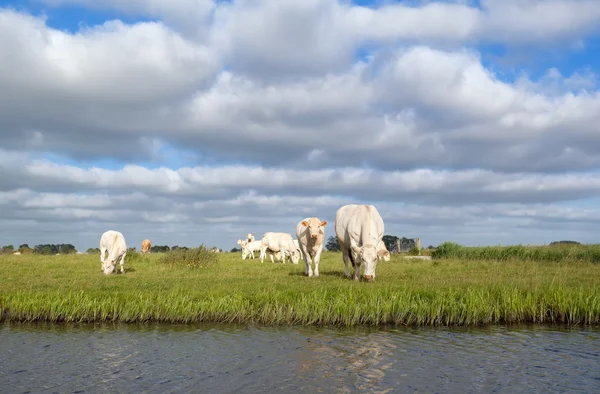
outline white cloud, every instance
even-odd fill
[[[313,213],[331,220],[338,206],[351,202],[371,202],[380,207],[391,234],[421,236],[427,244],[452,238],[473,243],[523,238],[542,242],[573,237],[588,241],[599,211],[579,206],[581,200],[599,198],[600,104],[596,69],[582,63],[573,74],[551,64],[541,78],[532,78],[524,70],[514,83],[498,76],[473,44],[495,42],[523,48],[569,48],[577,41],[582,52],[600,24],[600,7],[589,1],[485,1],[479,9],[470,2],[389,4],[373,9],[333,0],[198,2],[43,0],[51,6],[73,4],[159,19],[130,25],[116,19],[72,33],[49,27],[45,18],[0,8],[0,133],[0,236],[13,242],[69,242],[70,236],[89,247],[106,227],[124,228],[135,245],[145,229],[168,244],[209,242],[224,247],[249,231],[258,233],[278,228],[293,232],[296,221]],[[368,46],[370,53],[357,61],[356,52]],[[114,161],[127,164],[114,170]]]

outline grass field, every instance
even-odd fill
[[[575,259],[562,261],[537,261],[441,258],[432,260],[405,260],[395,254],[390,262],[380,262],[377,267],[377,277],[374,283],[352,281],[343,276],[344,268],[340,253],[324,252],[320,267],[320,278],[309,278],[303,275],[304,267],[302,260],[299,265],[242,260],[239,253],[219,253],[215,262],[192,269],[159,263],[160,254],[140,255],[132,254],[126,261],[124,274],[103,275],[100,271],[99,255],[42,255],[0,256],[0,304],[2,319],[10,321],[134,322],[155,321],[178,323],[203,321],[226,323],[354,325],[472,325],[496,323],[535,323],[600,324],[600,264]]]

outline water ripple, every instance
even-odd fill
[[[275,391],[291,392],[334,393],[458,392],[462,393],[533,392],[547,393],[562,392],[600,392],[600,332],[592,330],[563,330],[534,327],[517,328],[497,327],[482,329],[413,329],[395,330],[292,328],[265,328],[230,326],[59,326],[27,326],[6,324],[0,328],[0,380],[9,392],[178,392],[261,393]]]

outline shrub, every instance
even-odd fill
[[[567,261],[587,261],[596,263],[600,262],[600,245],[579,245],[575,244],[544,246],[525,246],[521,245],[499,246],[471,247],[463,246],[453,242],[443,242],[432,254],[432,258],[442,258],[466,260],[478,260],[501,261],[517,260],[520,261],[552,261],[556,262]]]
[[[217,263],[217,254],[202,245],[200,247],[185,249],[181,248],[167,252],[165,255],[160,257],[159,263],[168,265],[172,267],[188,268],[191,269],[203,268]]]
[[[415,256],[421,255],[420,254],[420,249],[415,246],[408,251],[408,255]]]
[[[439,245],[434,252],[431,253],[432,258],[447,258],[456,257],[459,251],[462,247],[458,243],[452,242],[447,241]]]

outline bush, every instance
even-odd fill
[[[415,256],[421,255],[420,254],[420,249],[415,246],[408,251],[408,255]]]
[[[579,245],[575,244],[544,246],[525,246],[521,245],[499,246],[471,247],[463,246],[453,242],[444,242],[431,254],[434,259],[446,258],[450,259],[469,260],[504,261],[514,260],[523,261],[552,261],[556,262],[573,261],[587,261],[596,263],[600,262],[600,245]]]
[[[159,263],[168,265],[172,267],[187,268],[192,269],[203,268],[217,263],[217,254],[202,245],[200,247],[185,249],[181,248],[167,252],[165,255],[160,257]]]
[[[126,257],[126,264],[134,262],[132,263],[138,262],[144,260],[145,256],[140,253],[134,248],[131,248],[127,250]]]
[[[462,247],[458,243],[452,242],[447,241],[439,245],[434,252],[431,253],[432,258],[448,258],[457,257],[458,252]]]

